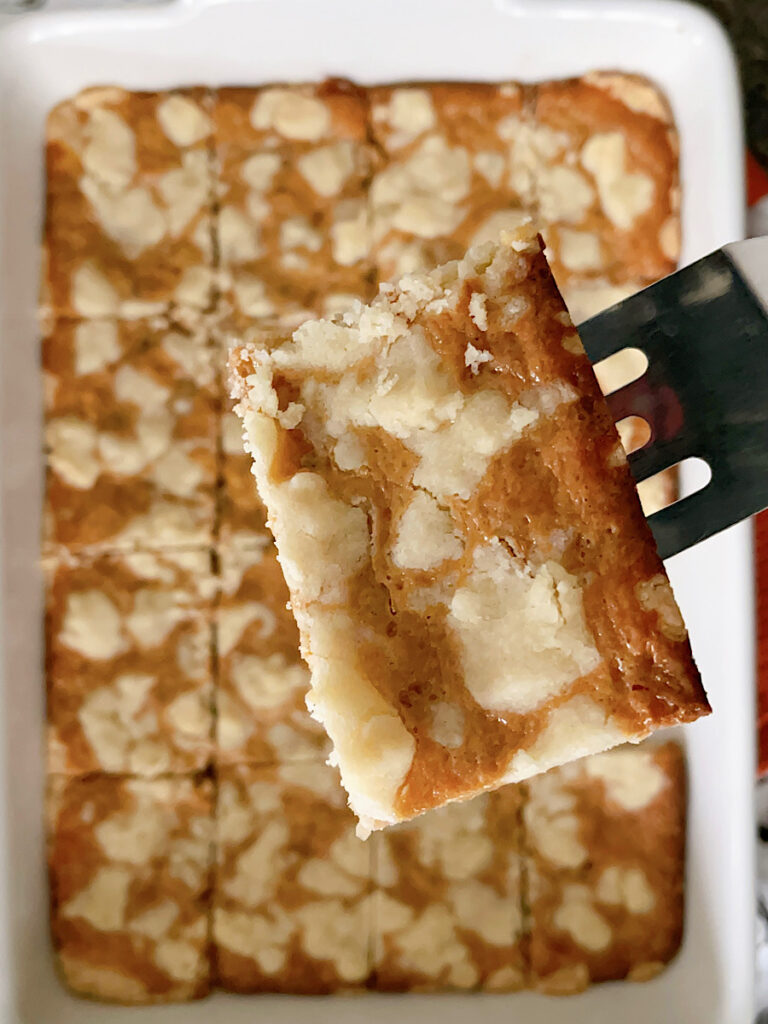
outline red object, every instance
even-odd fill
[[[758,739],[758,770],[760,774],[768,774],[768,510],[755,517],[755,545],[757,624]],[[768,195],[768,174],[752,155],[747,154],[747,199],[750,207]]]
[[[748,152],[746,163],[746,170],[747,203],[750,207],[768,194],[768,173],[756,159]]]
[[[757,615],[757,670],[758,692],[758,770],[761,775],[768,774],[768,510],[755,517],[755,548]]]

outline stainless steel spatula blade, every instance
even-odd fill
[[[648,517],[662,559],[672,555],[768,507],[768,237],[732,243],[581,324],[578,331],[593,364],[626,347],[640,348],[649,360],[645,374],[607,397],[616,421],[632,414],[646,419],[652,431],[648,442],[628,458],[637,483],[689,457],[698,457],[710,465],[711,479],[703,489]]]

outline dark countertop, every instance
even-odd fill
[[[750,148],[766,169],[768,169],[768,0],[697,0],[718,17],[730,34],[736,50],[740,66],[744,93],[747,132]]]

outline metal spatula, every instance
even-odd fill
[[[580,325],[579,332],[593,364],[628,346],[640,349],[647,356],[648,368],[641,377],[610,395],[608,401],[616,421],[631,415],[643,417],[651,427],[650,441],[628,457],[637,483],[689,457],[698,457],[710,465],[711,479],[704,488],[648,517],[662,559],[672,555],[768,507],[768,236],[734,243],[681,270]]]

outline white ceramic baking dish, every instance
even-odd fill
[[[635,0],[381,0],[176,0],[168,5],[95,11],[58,11],[26,16],[0,27],[0,783],[0,1020],[32,1024],[114,1024],[119,1021],[238,1024],[255,1018],[278,1023],[420,1020],[450,1024],[467,1019],[534,1024],[563,1019],[572,1024],[744,1024],[751,1019],[753,943],[752,780],[754,759],[752,563],[749,528],[743,525],[673,560],[669,565],[715,714],[684,732],[691,774],[686,936],[682,952],[670,969],[652,983],[606,985],[564,1002],[541,996],[366,996],[337,999],[225,997],[192,1006],[136,1010],[85,1003],[67,995],[54,976],[49,948],[42,822],[41,582],[37,568],[40,504],[40,397],[35,312],[43,188],[41,160],[44,116],[53,103],[87,85],[108,82],[141,89],[195,83],[240,84],[341,75],[368,82],[404,79],[541,79],[605,68],[642,72],[661,84],[671,101],[682,139],[684,262],[743,235],[742,140],[737,83],[730,51],[719,27],[702,12],[684,4]]]

